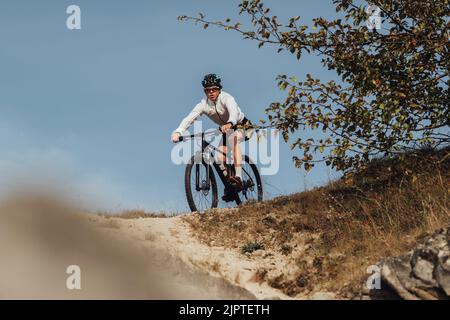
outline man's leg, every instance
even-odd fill
[[[243,186],[242,179],[242,156],[239,144],[243,138],[243,134],[238,131],[234,131],[230,136],[230,138],[227,143],[230,144],[233,152],[233,157],[235,169],[235,175],[228,178],[230,182],[234,188],[238,191],[242,190]]]
[[[228,148],[223,146],[223,141],[227,141],[227,146],[231,144],[231,149],[233,152],[233,157],[236,174],[233,176],[228,177],[229,181],[234,187],[238,191],[243,188],[242,179],[242,156],[239,144],[244,138],[242,132],[238,131],[234,131],[224,136],[219,147],[219,154],[218,159],[219,167],[226,159],[226,153]]]
[[[217,163],[218,163],[220,168],[225,175],[226,175],[226,167],[225,165],[226,161],[226,157],[228,150],[227,145],[224,145],[223,142],[226,141],[226,136],[224,135],[223,134],[222,139],[218,147],[219,153],[218,151],[217,159]]]
[[[242,155],[240,147],[240,144],[244,139],[243,133],[240,130],[236,131],[232,134],[232,147],[234,164],[235,168],[236,176],[242,179]]]
[[[231,178],[227,176],[227,167],[225,166],[227,153],[228,151],[227,145],[229,145],[229,143],[228,138],[226,134],[223,134],[218,149],[217,159],[216,160],[219,165],[219,166],[223,173],[227,178]],[[225,193],[221,199],[227,202],[234,201],[235,197],[231,192],[230,194],[230,190],[225,189]],[[226,145],[223,145],[225,141]]]

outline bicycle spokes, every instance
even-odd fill
[[[244,163],[243,167],[242,168],[242,176],[243,188],[242,193],[246,200],[257,200],[258,196],[257,190],[255,182],[255,177],[252,176],[252,171],[250,167],[247,163]]]
[[[211,184],[211,179],[210,175],[211,173],[207,166],[203,164],[196,163],[193,167],[191,175],[190,183],[192,187],[192,199],[195,205],[197,211],[202,211],[211,208],[214,201],[214,196]]]

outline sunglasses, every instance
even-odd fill
[[[214,88],[205,88],[204,91],[206,93],[212,93],[217,92],[221,89],[217,87],[212,87]]]

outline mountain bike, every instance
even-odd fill
[[[257,167],[247,155],[243,155],[242,168],[242,174],[243,190],[237,191],[229,182],[227,177],[235,175],[235,167],[225,154],[226,176],[215,159],[215,152],[222,152],[206,140],[207,136],[222,134],[221,130],[217,130],[210,132],[204,132],[187,136],[180,136],[179,142],[186,141],[192,139],[201,139],[201,150],[199,150],[192,156],[185,169],[185,191],[188,203],[192,212],[196,211],[200,212],[209,209],[218,207],[218,187],[213,167],[224,186],[224,194],[221,199],[226,202],[234,202],[238,205],[243,202],[252,201],[258,202],[263,200],[263,188],[260,175]],[[222,144],[226,144],[226,138],[224,133],[223,135]]]

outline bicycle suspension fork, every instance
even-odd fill
[[[202,142],[201,159],[201,163],[196,163],[195,172],[196,185],[196,189],[197,191],[204,190],[209,190],[210,188],[210,176],[211,172],[210,171],[210,167],[209,163],[205,162],[204,156],[205,152],[205,149],[207,149],[207,144],[204,139],[204,133],[202,133]],[[200,186],[200,171],[201,165],[204,165],[206,170],[205,184],[204,186],[202,181]]]

